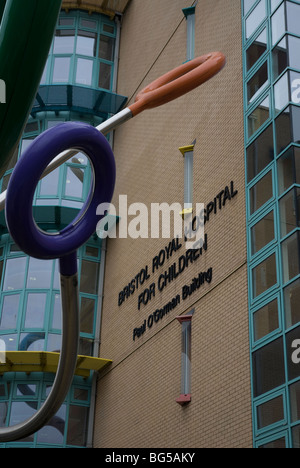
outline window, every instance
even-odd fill
[[[275,440],[269,441],[259,442],[258,444],[258,448],[269,449],[282,449],[287,448],[287,446],[286,437],[280,437],[280,438]]]
[[[104,62],[101,62],[100,67],[99,80],[98,84],[99,88],[108,89],[112,88],[111,87],[112,73],[112,65],[109,64]]]
[[[276,260],[276,255],[274,254],[269,257],[260,263],[260,264],[253,268],[252,273],[253,294],[253,298],[255,298],[263,293],[269,289],[277,283]]]
[[[54,60],[53,77],[52,79],[53,83],[67,83],[69,80],[70,68],[71,58],[69,57],[56,57]]]
[[[83,55],[92,57],[96,57],[97,45],[97,41],[98,37],[96,33],[88,31],[79,30],[77,36],[76,53],[80,55]],[[114,59],[111,56],[110,60]]]
[[[266,51],[267,49],[267,32],[266,27],[252,43],[249,47],[246,52],[246,57],[247,71],[249,71],[252,67]]]
[[[267,214],[267,215],[251,228],[251,232],[252,256],[258,252],[271,242],[273,241],[275,236],[274,227],[274,210]]]
[[[257,341],[263,338],[279,328],[278,304],[278,300],[277,298],[273,300],[266,305],[257,310],[254,314],[253,317],[254,341]]]
[[[296,188],[288,192],[284,197],[280,199],[279,205],[280,213],[280,217],[281,237],[285,236],[298,227],[300,227],[300,222],[299,218],[300,212],[299,213],[300,205],[300,189]]]
[[[291,416],[291,422],[295,422],[300,420],[300,381],[299,381],[294,384],[290,386],[290,396]]]
[[[5,273],[3,285],[3,291],[11,291],[15,290],[22,289],[24,285],[24,281],[26,264],[26,257],[21,257],[19,258],[12,258],[7,260],[6,263]]]
[[[20,299],[20,294],[14,294],[12,295],[5,295],[3,299],[2,312],[1,311],[0,330],[11,329],[16,329],[17,325],[19,305]]]
[[[278,396],[262,404],[257,406],[256,411],[257,409],[257,424],[258,430],[274,424],[281,421],[285,418],[284,410],[283,395]]]
[[[266,4],[265,0],[261,0],[258,4],[250,14],[246,20],[246,39],[248,39],[255,31],[264,19],[266,16]],[[248,3],[247,8],[249,8],[249,1]]]
[[[42,79],[42,84],[46,85],[54,83],[57,84],[69,83],[79,86],[86,86],[111,90],[112,86],[113,71],[116,35],[116,28],[113,22],[110,24],[108,19],[100,15],[92,15],[92,18],[82,17],[83,12],[73,12],[74,17],[60,17],[46,66],[45,67]]]
[[[248,117],[248,138],[249,138],[268,120],[270,116],[270,99],[268,95],[251,113]]]
[[[296,106],[289,106],[277,117],[275,121],[276,135],[276,150],[278,156],[292,141],[300,145],[300,107]]]
[[[97,294],[98,287],[99,273],[99,262],[93,262],[85,260],[82,260],[82,264],[80,280],[80,291],[84,293]]]
[[[244,14],[245,16],[254,4],[256,0],[243,0],[244,8]]]
[[[299,266],[299,232],[297,232],[291,236],[284,241],[281,246],[282,253],[283,275],[283,280],[285,284],[292,279],[300,273]]]
[[[292,71],[288,71],[277,81],[274,87],[275,107],[276,112],[280,112],[290,101],[296,104],[300,104],[300,74]]]
[[[266,175],[259,180],[250,190],[250,214],[252,214],[264,205],[269,200],[273,197],[272,171],[269,171]]]
[[[27,297],[27,302],[25,315],[25,319],[24,328],[27,329],[39,329],[44,327],[44,319],[45,315],[46,301],[47,297],[45,293],[37,293],[39,294],[30,293]]]
[[[268,73],[268,65],[267,60],[261,67],[253,76],[249,81],[247,85],[247,91],[248,103],[250,103],[254,101],[262,92],[267,86],[269,82]]]
[[[273,161],[274,157],[273,132],[273,126],[269,125],[256,139],[247,149],[246,158],[247,156],[247,177],[249,182],[264,169],[267,165]]]
[[[27,279],[27,288],[40,289],[49,289],[51,284],[51,280],[53,261],[51,260],[39,260],[30,256],[29,263]]]
[[[53,53],[56,54],[72,54],[74,50],[75,38],[75,30],[69,29],[58,29],[55,33],[53,47]]]
[[[283,339],[280,338],[266,345],[253,353],[253,377],[254,393],[255,397],[263,394],[283,384],[285,380],[284,355],[283,350]]]
[[[81,297],[80,316],[80,331],[83,333],[92,334],[94,330],[95,305],[95,301],[93,298],[85,297]]]
[[[300,45],[300,38],[294,37],[295,36],[286,35],[275,47],[272,53],[273,65],[273,79],[275,80],[288,66],[292,68],[300,69],[300,58],[298,52]]]
[[[295,183],[300,184],[300,148],[296,147],[290,147],[280,158],[277,163],[278,165],[278,183],[279,195],[283,194],[283,193]]]
[[[284,300],[286,328],[289,328],[294,325],[300,322],[300,310],[299,306],[300,302],[300,278],[294,282],[284,289]]]
[[[272,45],[275,45],[276,43],[284,33],[285,31],[285,7],[283,3],[274,14],[271,19],[272,33]]]
[[[92,82],[93,68],[93,61],[88,59],[78,58],[77,61],[76,76],[76,80],[75,78],[76,83],[91,86]]]

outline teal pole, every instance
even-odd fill
[[[21,137],[36,95],[46,62],[53,37],[56,23],[60,11],[62,0],[5,0],[0,0],[0,16],[3,11],[0,33],[0,91],[1,98],[5,92],[5,102],[0,98],[0,177],[2,177],[16,149]]]

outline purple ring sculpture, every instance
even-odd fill
[[[68,265],[70,258],[64,258],[74,252],[89,239],[91,235],[95,232],[97,223],[102,218],[96,215],[97,205],[103,202],[110,202],[113,194],[115,182],[115,162],[113,153],[107,140],[98,130],[88,124],[66,122],[46,131],[36,138],[17,163],[10,180],[7,191],[6,206],[6,221],[11,235],[20,248],[29,255],[41,259],[61,258],[61,273],[65,275],[74,274],[77,262],[72,262]],[[49,234],[38,229],[34,220],[32,212],[32,203],[37,184],[44,170],[54,157],[65,150],[71,148],[78,149],[86,154],[91,161],[94,171],[94,182],[87,201],[74,221],[57,235]]]
[[[15,167],[8,186],[6,200],[6,219],[9,232],[18,246],[28,255],[40,259],[59,259],[60,267],[62,315],[62,342],[59,363],[55,379],[51,391],[43,405],[31,418],[14,426],[0,428],[0,442],[6,442],[21,439],[37,431],[54,416],[64,401],[72,382],[77,362],[79,334],[80,333],[79,318],[77,261],[76,250],[92,236],[101,217],[96,215],[97,206],[102,202],[110,203],[114,190],[116,170],[114,156],[107,140],[99,131],[90,125],[79,123],[63,123],[41,134],[24,153]],[[93,167],[94,179],[87,201],[73,222],[60,232],[56,234],[49,234],[39,229],[33,219],[32,206],[36,186],[44,170],[54,157],[65,150],[71,148],[84,152],[89,158]]]

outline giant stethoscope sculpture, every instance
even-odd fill
[[[225,57],[219,51],[196,58],[182,65],[153,82],[137,95],[136,102],[96,128],[82,123],[64,123],[46,131],[36,138],[17,163],[10,180],[7,191],[0,196],[0,209],[5,204],[7,225],[10,233],[17,245],[28,255],[40,259],[49,259],[58,258],[61,282],[62,324],[62,344],[58,369],[52,389],[44,404],[30,419],[11,427],[0,428],[0,443],[23,438],[37,431],[53,417],[60,407],[64,400],[72,381],[76,365],[79,336],[79,311],[78,302],[77,249],[87,241],[96,230],[96,226],[101,217],[96,215],[97,206],[101,203],[111,201],[113,195],[115,182],[115,161],[111,148],[104,135],[144,110],[156,107],[179,97],[195,88],[209,79],[222,69],[225,64]],[[59,233],[47,233],[38,228],[32,215],[32,205],[36,186],[39,180],[79,151],[84,152],[91,162],[94,177],[91,189],[87,200],[80,212],[73,222]]]

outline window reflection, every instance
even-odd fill
[[[84,297],[81,298],[80,317],[80,331],[84,333],[92,334],[93,332],[94,325],[95,307],[95,300],[90,298]]]
[[[248,118],[248,138],[249,138],[269,119],[270,115],[270,100],[268,95],[251,113]]]
[[[279,4],[282,0],[271,0],[271,10],[272,12],[275,11],[275,10]]]
[[[89,87],[92,83],[93,65],[93,61],[91,60],[86,59],[78,58],[77,62],[76,75],[76,83],[80,84],[89,85]]]
[[[265,204],[269,200],[273,197],[272,171],[270,171],[261,179],[250,189],[250,213],[251,215]]]
[[[291,142],[300,143],[300,107],[296,106],[289,106],[276,118],[275,122],[276,132],[277,154],[281,153]]]
[[[19,308],[20,294],[14,295],[8,295],[4,296],[1,315],[0,326],[0,330],[9,329],[16,329],[17,325],[18,313]]]
[[[291,236],[283,242],[281,246],[282,256],[283,276],[283,280],[285,284],[292,279],[300,273],[300,268],[299,261],[300,263],[299,252],[299,232],[297,232]]]
[[[275,299],[254,313],[253,319],[254,323],[254,340],[256,341],[266,336],[272,332],[279,328],[278,307],[278,301],[279,300]]]
[[[89,408],[80,406],[70,405],[69,410],[68,428],[67,437],[67,444],[78,446],[84,446],[86,443],[87,426],[88,420],[88,416]]]
[[[99,275],[99,266],[98,262],[91,262],[83,259],[82,264],[80,282],[80,291],[84,293],[93,294],[97,294]]]
[[[299,218],[300,212],[300,189],[295,188],[289,192],[280,200],[279,205],[280,213],[280,217],[281,237],[285,236],[298,227],[300,227],[300,222]]]
[[[271,19],[272,35],[272,45],[276,45],[275,44],[285,32],[285,7],[284,2],[274,14]]]
[[[56,196],[58,192],[58,185],[60,169],[58,168],[51,172],[50,174],[43,178],[40,184],[40,195],[42,196],[46,196],[51,195]]]
[[[281,395],[268,401],[262,404],[257,407],[257,424],[259,430],[263,428],[271,425],[283,420],[285,416],[284,413],[283,396]]]
[[[75,30],[67,29],[58,29],[60,30],[56,30],[54,39],[53,52],[55,54],[63,54],[67,53],[72,54],[74,49],[75,35]]]
[[[53,306],[53,311],[52,328],[61,330],[62,324],[61,319],[62,321],[61,308],[61,301],[60,294],[56,294],[54,295]]]
[[[33,416],[36,411],[37,403],[28,401],[28,402],[13,401],[11,404],[10,425],[11,426],[24,422],[24,421]],[[33,441],[34,439],[34,434],[22,439],[22,442],[27,441]]]
[[[248,103],[250,103],[254,101],[258,96],[266,87],[268,84],[268,67],[267,62],[265,62],[249,81],[247,85],[247,89]]]
[[[35,328],[39,329],[44,327],[44,320],[46,301],[46,294],[37,294],[31,293],[28,294],[26,310],[25,319],[25,328],[31,328],[35,329]]]
[[[266,16],[266,4],[265,0],[261,0],[246,20],[246,39],[248,39],[255,31]]]
[[[300,306],[299,308],[300,300],[300,278],[284,289],[284,302],[285,310],[286,328],[289,328],[294,325],[300,322]]]
[[[110,89],[111,85],[112,67],[111,65],[105,63],[101,63],[100,65],[99,84],[98,84],[100,88],[106,89]]]
[[[290,2],[286,2],[287,29],[289,33],[299,34],[300,14],[300,5]]]
[[[78,168],[69,166],[68,168],[67,166],[66,184],[65,189],[65,195],[71,197],[82,198],[83,194],[83,170]]]
[[[113,61],[114,57],[114,52],[115,40],[114,38],[109,36],[102,35],[100,36],[99,53],[99,58],[110,61]]]
[[[53,74],[53,78],[52,79],[53,83],[65,83],[69,81],[69,75],[71,59],[70,57],[56,57],[54,60]]]
[[[27,279],[27,288],[31,288],[35,289],[39,288],[48,289],[51,287],[51,279],[53,260],[40,260],[30,257],[29,262],[28,274]]]
[[[294,72],[292,71],[288,71],[278,80],[274,87],[275,105],[275,111],[278,112],[282,109],[291,101],[296,104],[300,104],[300,73]]]
[[[61,348],[61,335],[59,334],[49,334],[48,337],[47,345],[47,349],[46,350],[50,352],[60,352]]]
[[[37,443],[54,444],[59,444],[57,445],[63,444],[64,440],[64,435],[66,420],[66,405],[62,405],[56,414],[43,428],[38,431],[37,436]]]
[[[244,14],[245,16],[254,4],[256,0],[243,0],[244,4]]]
[[[29,350],[30,351],[44,351],[45,336],[45,332],[31,332],[29,333],[22,333],[20,336],[20,340],[19,349],[23,351]]]
[[[247,177],[249,182],[264,169],[267,165],[273,161],[274,157],[273,130],[273,126],[271,125],[261,134],[247,149]]]
[[[253,268],[252,273],[253,297],[255,298],[269,289],[277,283],[276,260],[275,253],[263,261],[257,266]]]
[[[283,348],[283,339],[279,338],[255,352],[253,355],[253,370],[254,392],[255,397],[260,395],[281,385],[285,382],[285,372]]]
[[[81,30],[79,30],[78,33],[77,37],[76,52],[77,54],[84,55],[92,57],[96,57],[97,43],[97,34],[92,32]]]
[[[257,37],[249,47],[247,50],[246,55],[247,70],[251,70],[250,69],[258,60],[264,53],[267,49],[267,31],[265,28],[262,33]]]
[[[258,252],[267,245],[274,240],[275,235],[274,226],[274,212],[272,211],[269,213],[254,226],[251,229],[251,236],[252,256]]]
[[[24,285],[24,280],[26,264],[26,257],[21,257],[19,258],[8,259],[6,262],[5,275],[4,277],[3,290],[6,291],[21,289],[23,289]]]

